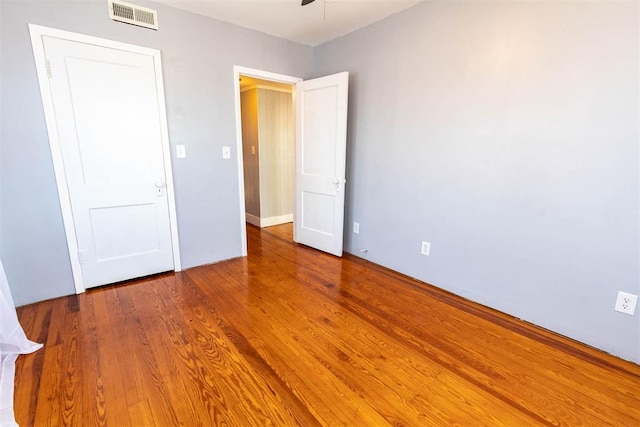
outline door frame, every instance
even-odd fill
[[[161,54],[159,50],[139,46],[33,24],[29,24],[29,29],[49,141],[65,233],[76,294],[85,293],[85,284],[82,274],[82,267],[80,262],[75,225],[72,212],[70,195],[67,185],[61,146],[58,136],[54,104],[49,81],[43,37],[49,37],[152,56],[154,64],[156,90],[158,101],[161,141],[163,156],[169,215],[174,271],[181,271],[180,251],[179,246],[175,197],[168,130],[161,61]]]
[[[242,132],[241,109],[240,86],[240,75],[281,83],[292,84],[292,106],[295,112],[296,104],[296,83],[303,81],[303,78],[295,77],[241,66],[235,65],[233,66],[234,83],[235,113],[236,119],[236,148],[238,163],[238,175],[239,195],[241,242],[242,256],[247,257],[247,248],[245,200],[244,179],[244,168],[243,149]],[[296,215],[294,202],[294,222]]]

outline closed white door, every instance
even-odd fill
[[[85,287],[92,287],[174,269],[172,245],[162,146],[157,86],[152,56],[45,36],[43,42],[49,70],[49,84],[55,112],[55,119],[63,160],[83,278]]]
[[[294,241],[342,257],[344,212],[347,114],[348,86],[348,72],[296,83],[296,207],[294,229]]]

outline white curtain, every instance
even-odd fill
[[[15,361],[19,354],[25,354],[33,352],[42,347],[42,344],[38,344],[28,340],[18,320],[16,313],[15,308],[1,260],[0,261],[0,427],[12,427],[16,426],[13,408],[13,402],[15,367]]]

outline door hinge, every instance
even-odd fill
[[[46,70],[48,78],[50,79],[52,78],[51,63],[47,58],[46,61]]]
[[[84,264],[87,260],[88,259],[87,250],[79,250],[78,253],[78,257],[80,264]]]

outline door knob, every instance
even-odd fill
[[[155,193],[156,196],[159,197],[163,197],[165,194],[165,189],[164,191],[165,183],[162,181],[156,181],[154,184],[156,188]]]
[[[333,183],[334,184],[336,188],[336,192],[340,192],[340,186],[341,180],[337,178],[334,178]]]

